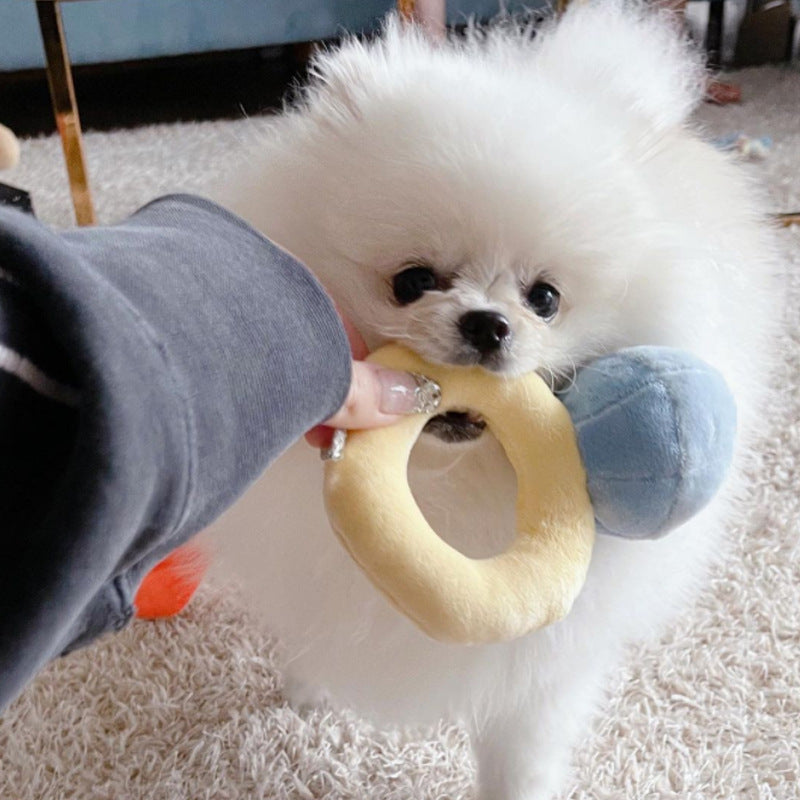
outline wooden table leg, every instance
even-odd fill
[[[48,80],[56,122],[61,138],[76,218],[79,225],[90,225],[96,222],[89,186],[78,111],[58,0],[37,0],[36,5],[46,58]]]

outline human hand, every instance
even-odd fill
[[[368,355],[369,351],[362,337],[351,321],[342,317],[343,324],[349,340],[353,357],[351,383],[347,398],[341,408],[330,418],[305,434],[306,441],[314,447],[325,448],[330,447],[335,429],[359,429],[379,427],[394,423],[407,414],[433,411],[439,404],[439,391],[422,391],[427,383],[433,383],[423,376],[388,369],[362,360]]]

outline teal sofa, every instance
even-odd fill
[[[383,15],[394,7],[392,0],[84,0],[62,3],[62,12],[70,56],[73,64],[95,64],[259,47],[331,38],[345,31],[367,31],[375,28]],[[8,72],[43,67],[44,58],[33,0],[0,0],[0,71]],[[460,0],[447,4],[450,23],[464,22],[470,14],[483,19],[496,15],[500,7],[500,0]],[[510,10],[539,5],[542,0],[525,3],[511,1],[505,4]]]

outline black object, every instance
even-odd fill
[[[10,206],[35,216],[30,193],[24,190],[4,183],[0,183],[0,205]]]
[[[707,55],[707,66],[711,69],[715,70],[721,67],[722,44],[724,25],[724,0],[710,0],[709,7],[709,14],[706,32],[705,47]]]
[[[735,66],[752,66],[768,63],[777,63],[791,58],[794,28],[794,18],[789,0],[749,0],[746,12],[742,20],[738,33],[734,60]]]

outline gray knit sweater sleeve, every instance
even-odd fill
[[[233,502],[282,450],[309,428],[332,414],[342,403],[350,383],[350,348],[334,307],[320,285],[301,264],[231,214],[208,201],[189,195],[158,199],[118,225],[57,234],[19,211],[0,211],[0,583],[0,712],[47,660],[126,623],[132,613],[132,597],[143,574],[165,554],[205,526]]]

